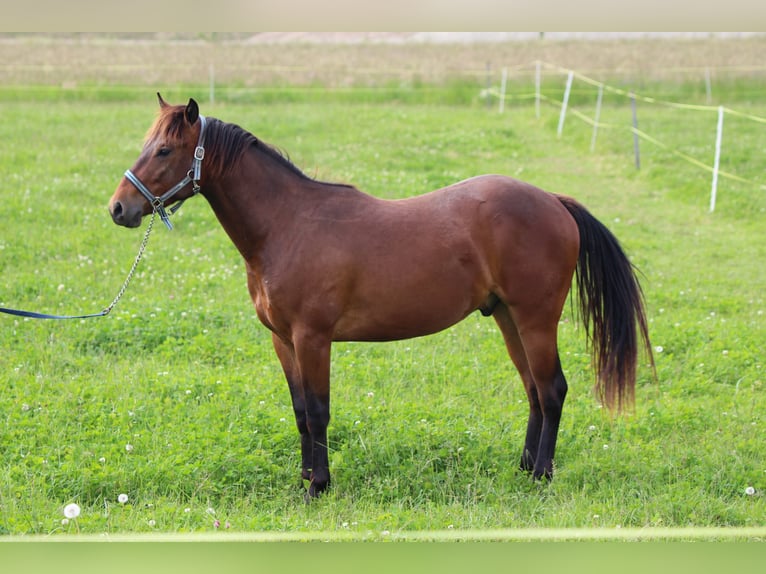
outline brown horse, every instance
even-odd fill
[[[272,333],[273,344],[289,386],[301,442],[303,478],[310,481],[308,494],[315,497],[329,486],[327,428],[330,417],[330,352],[332,341],[386,341],[423,336],[448,328],[475,311],[494,318],[525,387],[530,409],[521,467],[537,478],[552,477],[554,451],[567,385],[557,353],[557,326],[576,271],[581,315],[588,330],[600,398],[609,406],[621,406],[632,401],[640,336],[652,360],[642,293],[630,263],[613,234],[574,199],[548,193],[529,184],[498,175],[481,175],[423,195],[394,201],[377,199],[350,186],[320,182],[305,175],[282,155],[241,127],[201,115],[194,99],[185,106],[169,106],[159,95],[160,110],[137,161],[118,186],[108,206],[115,224],[137,228],[143,217],[156,209],[168,224],[165,206],[201,192],[245,260],[249,292],[260,320]],[[158,198],[149,190],[170,190]]]

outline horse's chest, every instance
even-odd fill
[[[280,290],[276,285],[272,285],[268,280],[262,280],[257,282],[249,282],[249,290],[258,318],[268,329],[279,334],[286,334],[289,330],[289,319],[282,310],[283,305],[280,305],[279,296]]]
[[[250,284],[250,294],[259,320],[267,327],[273,331],[277,322],[277,318],[268,289],[267,285],[260,284],[254,287]]]

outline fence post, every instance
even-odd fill
[[[720,158],[722,137],[724,110],[723,106],[719,106],[718,113],[717,131],[716,135],[715,152],[712,186],[711,193],[710,206],[709,210],[712,214],[715,208]]]
[[[500,96],[499,109],[499,113],[503,113],[504,109],[506,90],[508,71],[507,67],[504,67],[502,71],[501,84]]]
[[[631,91],[630,96],[631,102],[632,116],[634,143],[634,149],[635,161],[636,169],[640,169],[640,162],[639,139],[637,128],[637,118],[636,101],[635,94]]]
[[[211,105],[215,103],[215,73],[214,64],[211,63],[209,66],[209,99]]]
[[[599,86],[595,113],[592,138],[591,142],[590,151],[593,152],[595,148],[596,141],[598,129],[603,93],[603,84],[600,84]]]
[[[560,137],[562,134],[564,122],[566,115],[567,107],[573,79],[573,74],[574,72],[570,70],[569,72],[562,104],[557,132],[557,136]]]
[[[540,60],[536,60],[535,75],[535,108],[536,118],[540,119],[540,100],[541,78],[541,64]]]
[[[486,67],[486,78],[487,108],[489,109],[491,106],[491,63],[487,60]]]

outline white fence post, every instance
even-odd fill
[[[712,213],[715,208],[720,158],[722,137],[724,110],[723,106],[719,106],[718,114],[717,130],[715,148],[715,155],[713,171],[713,176],[709,211]]]
[[[634,147],[635,165],[637,170],[640,169],[640,156],[638,128],[637,120],[636,99],[635,95],[632,91],[630,95],[632,114],[632,118],[634,142]]]
[[[595,149],[595,147],[598,129],[603,93],[603,84],[599,85],[596,108],[593,127],[593,131],[590,149],[592,153]]]
[[[535,108],[536,118],[540,119],[540,101],[541,79],[541,64],[540,60],[537,60],[535,70]]]
[[[215,104],[215,72],[214,65],[211,63],[209,66],[209,96],[210,104]]]
[[[503,113],[504,109],[506,92],[506,86],[507,82],[508,70],[505,66],[502,71],[501,84],[500,96],[499,109],[499,113]]]
[[[560,137],[562,134],[564,122],[566,115],[567,107],[573,79],[574,72],[570,70],[569,72],[565,90],[564,98],[562,104],[557,132],[557,136]]]

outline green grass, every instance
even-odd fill
[[[172,234],[157,225],[140,268],[123,301],[107,319],[46,323],[0,315],[0,534],[197,533],[228,529],[232,532],[324,532],[361,538],[422,532],[532,528],[762,527],[766,518],[766,459],[762,433],[766,400],[763,387],[765,191],[722,179],[716,213],[708,214],[710,175],[664,150],[642,143],[642,171],[633,168],[632,134],[617,128],[600,134],[596,153],[589,152],[590,126],[570,118],[561,139],[556,139],[557,109],[545,108],[539,121],[528,103],[509,106],[503,116],[474,99],[460,104],[369,101],[366,95],[316,103],[305,93],[293,101],[203,103],[202,113],[240,124],[283,149],[311,176],[348,182],[383,198],[421,193],[477,173],[502,172],[580,199],[617,234],[643,275],[659,380],[654,382],[647,367],[640,370],[635,412],[617,418],[602,410],[591,394],[592,376],[581,327],[566,312],[560,328],[560,350],[570,386],[556,458],[557,476],[550,485],[538,485],[516,470],[526,423],[526,398],[493,322],[477,315],[437,336],[388,344],[336,344],[333,350],[333,418],[330,429],[333,489],[309,506],[302,503],[297,437],[286,387],[266,330],[257,321],[246,291],[243,264],[203,199],[188,202],[176,217]],[[111,301],[131,264],[142,235],[112,225],[105,206],[123,171],[134,162],[156,106],[150,94],[142,101],[16,101],[6,97],[0,105],[0,305],[57,313],[97,311]],[[641,107],[639,126],[664,142],[711,164],[716,117]],[[722,168],[761,183],[761,125],[727,120]],[[630,107],[611,101],[601,120],[630,122]],[[62,508],[72,501],[83,507],[79,518],[62,525]],[[765,115],[766,107],[751,106],[750,112]]]

